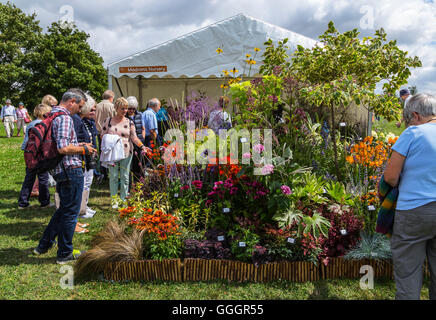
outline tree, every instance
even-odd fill
[[[41,36],[37,44],[29,54],[29,62],[27,66],[29,68],[31,75],[25,83],[25,89],[23,95],[27,101],[32,101],[32,105],[38,104],[42,97],[47,94],[54,95],[59,100],[64,92],[71,87],[77,87],[89,92],[91,96],[100,97],[103,92],[107,87],[107,78],[106,71],[103,66],[103,58],[91,48],[87,41],[89,35],[73,26],[65,26],[55,21],[48,29],[47,33]]]
[[[41,34],[41,30],[35,14],[27,15],[14,5],[8,2],[7,4],[0,4],[0,99],[7,98],[11,98],[14,100],[18,100],[20,93],[24,87],[25,80],[29,78],[30,72],[25,66],[28,62],[28,53],[36,44]]]
[[[332,22],[329,22],[327,31],[319,37],[323,46],[315,46],[310,49],[299,46],[292,59],[290,70],[292,75],[298,80],[306,84],[300,90],[300,94],[307,102],[317,106],[326,106],[331,112],[331,129],[335,156],[336,176],[341,179],[337,156],[335,111],[336,107],[347,107],[354,102],[358,105],[368,105],[369,109],[389,120],[399,119],[401,107],[395,94],[401,86],[407,83],[407,79],[411,74],[409,68],[414,67],[420,67],[421,63],[418,57],[407,57],[407,52],[400,50],[394,41],[387,42],[385,33],[383,29],[377,30],[374,37],[359,39],[359,33],[356,29],[343,33],[339,33]],[[378,95],[375,90],[377,84],[383,82],[383,92]]]

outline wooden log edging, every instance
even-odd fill
[[[295,282],[303,282],[342,278],[358,279],[368,272],[364,270],[360,273],[362,266],[369,266],[373,268],[375,278],[388,278],[393,279],[393,262],[367,259],[357,260],[347,260],[343,258],[331,258],[327,266],[322,264],[316,265],[310,262],[299,261],[295,262],[284,261],[258,265],[231,260],[217,260],[195,259],[190,258],[183,261],[179,259],[155,260],[147,260],[127,262],[113,262],[107,263],[104,269],[104,278],[108,280],[121,281],[129,280],[142,281],[151,281],[158,280],[179,282],[184,281],[202,281],[225,280],[237,282],[267,282],[277,280],[285,280]],[[429,277],[427,262],[424,267],[424,274]]]
[[[343,258],[329,258],[329,263],[326,267],[324,264],[320,265],[320,273],[322,279],[329,279],[346,278],[353,279],[360,278],[369,271],[362,269],[362,273],[360,273],[362,267],[366,266],[370,266],[374,272],[374,278],[388,278],[393,279],[393,267],[392,262],[388,261],[376,260],[369,259],[355,260],[347,260]]]
[[[110,262],[105,265],[104,272],[104,278],[108,280],[121,281],[131,280],[140,281],[152,281],[156,280],[173,281],[182,281],[182,264],[180,259],[167,259],[162,261],[154,260],[146,260],[127,262]]]

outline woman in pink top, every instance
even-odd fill
[[[19,105],[18,109],[16,110],[17,120],[17,137],[21,135],[20,134],[21,128],[23,131],[23,135],[25,135],[27,125],[26,118],[29,123],[31,120],[31,119],[26,108],[24,108],[24,106],[23,102],[20,102]]]
[[[111,134],[120,136],[124,147],[124,154],[125,158],[123,160],[117,161],[113,167],[109,167],[109,176],[111,197],[118,195],[118,187],[120,183],[120,198],[124,201],[128,192],[130,168],[134,149],[133,148],[133,143],[144,151],[142,152],[146,152],[148,148],[138,139],[134,124],[129,118],[125,117],[128,110],[128,101],[124,98],[118,98],[114,105],[116,113],[115,117],[110,117],[105,120],[103,125],[101,134],[102,138],[106,134]],[[118,208],[118,204],[114,202],[112,207],[115,209]]]

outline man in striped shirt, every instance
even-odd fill
[[[79,211],[80,209],[84,180],[81,155],[85,155],[97,152],[90,143],[78,143],[71,115],[78,113],[87,100],[85,94],[79,89],[70,89],[63,96],[59,105],[53,108],[52,113],[61,111],[66,114],[58,116],[53,120],[52,127],[52,136],[56,141],[58,150],[60,154],[64,155],[62,160],[54,170],[53,175],[56,182],[56,190],[59,194],[60,204],[44,232],[37,248],[34,249],[34,253],[38,255],[45,253],[54,245],[56,236],[58,237],[58,241],[57,264],[63,264],[76,260],[80,255],[80,251],[73,249],[72,241]]]

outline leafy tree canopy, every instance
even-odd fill
[[[18,99],[20,93],[23,88],[23,81],[30,76],[30,71],[25,66],[28,57],[28,53],[36,44],[41,34],[41,30],[35,14],[29,16],[25,14],[18,8],[14,5],[9,3],[0,5],[0,99],[4,100],[5,98]]]
[[[32,52],[28,67],[31,71],[31,75],[26,84],[24,94],[28,101],[34,100],[36,104],[40,98],[46,94],[51,94],[59,99],[68,88],[77,87],[89,92],[91,96],[100,97],[102,93],[107,87],[107,80],[106,71],[103,66],[103,60],[99,54],[92,50],[87,41],[89,35],[73,26],[64,28],[62,24],[55,22],[48,28],[48,32],[42,36]]]
[[[395,41],[386,41],[386,34],[383,29],[377,30],[374,37],[359,39],[359,32],[355,29],[340,34],[331,21],[327,30],[320,38],[322,46],[315,46],[309,50],[299,45],[292,59],[291,72],[297,79],[307,84],[301,91],[302,95],[310,102],[316,105],[335,106],[347,106],[354,101],[359,105],[364,104],[369,106],[371,110],[389,120],[398,119],[400,114],[400,105],[395,94],[406,82],[411,73],[410,68],[422,66],[418,57],[408,57],[407,52],[399,49]],[[383,83],[383,90],[382,94],[376,94],[375,90],[378,83]]]
[[[76,26],[55,22],[48,28],[46,33],[42,33],[35,15],[27,15],[18,8],[8,2],[7,4],[0,4],[0,99],[12,98],[15,104],[21,99],[30,109],[40,102],[42,97],[47,94],[51,94],[59,100],[64,92],[70,87],[78,87],[88,92],[95,97],[100,97],[102,93],[107,87],[106,71],[103,66],[103,60],[99,54],[93,50],[87,42],[89,35],[82,31],[78,30]]]

